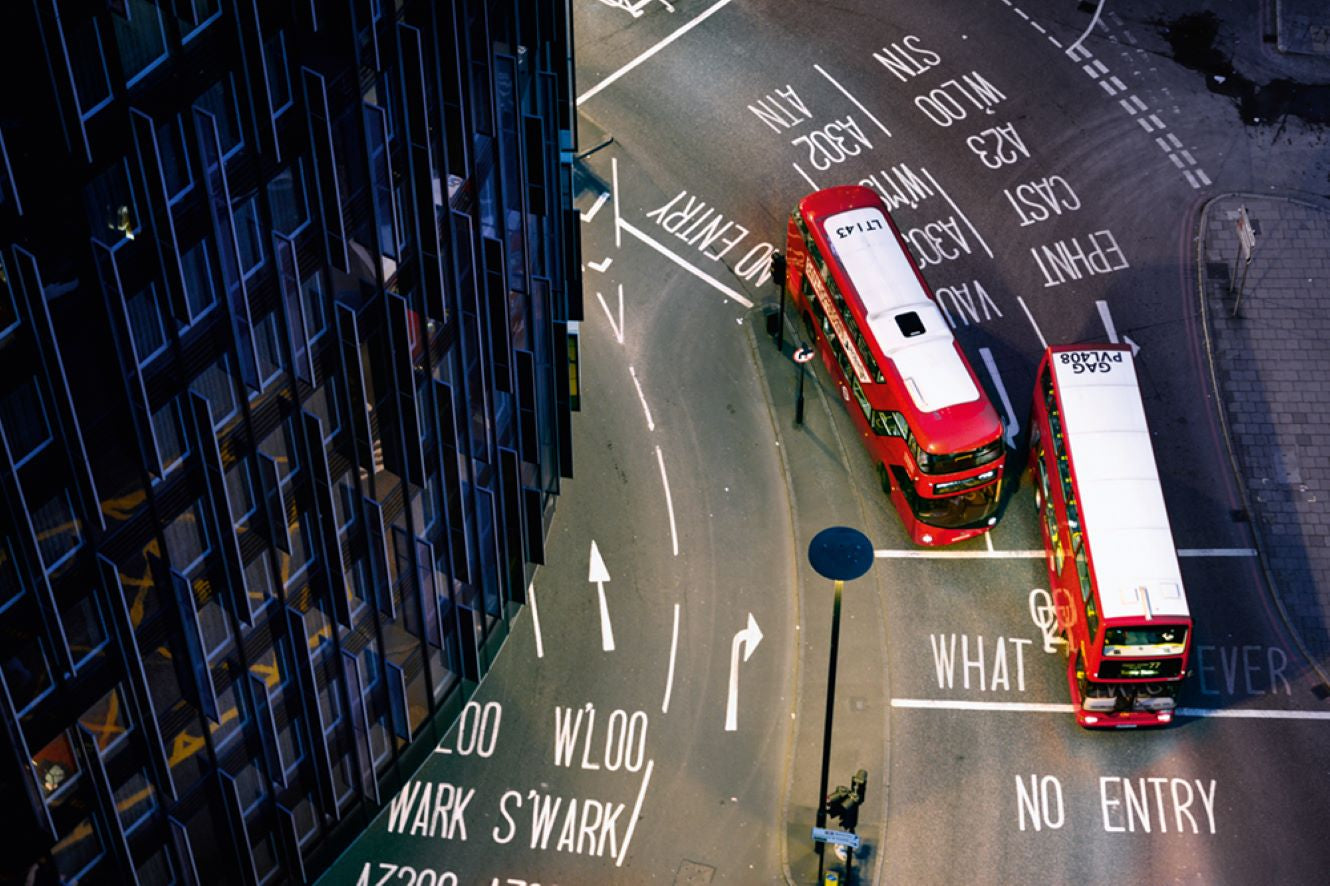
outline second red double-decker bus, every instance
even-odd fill
[[[1192,625],[1130,348],[1121,345],[1051,346],[1040,363],[1031,417],[1030,463],[1046,548],[1051,593],[1058,628],[1066,642],[1068,682],[1079,724],[1090,727],[1130,727],[1168,723],[1173,717],[1178,691],[1186,671]]]
[[[1002,422],[971,369],[879,195],[865,186],[842,186],[815,192],[799,202],[788,223],[786,285],[809,336],[814,340],[876,465],[883,489],[889,494],[915,543],[949,544],[985,532],[996,520],[1004,450]]]

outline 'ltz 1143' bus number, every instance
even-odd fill
[[[1111,364],[1120,364],[1123,360],[1123,351],[1107,351],[1103,352],[1085,351],[1060,353],[1057,356],[1062,364],[1071,366],[1073,373],[1078,374],[1089,372],[1109,372],[1112,368]]]
[[[883,228],[883,221],[880,219],[870,219],[850,225],[843,226],[836,228],[835,232],[837,239],[843,239],[855,233],[879,230]]]

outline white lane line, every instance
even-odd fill
[[[992,535],[991,531],[984,534],[984,539],[986,543],[987,549],[990,553],[994,551],[991,534]]]
[[[662,713],[668,713],[674,678],[679,631],[680,611],[680,603],[674,603],[672,637],[669,661],[669,671],[662,706]]]
[[[1119,339],[1112,319],[1109,310],[1106,300],[1096,300],[1095,304],[1104,326],[1108,339],[1113,343],[1119,343]]]
[[[608,256],[599,262],[587,262],[587,267],[602,273],[606,271],[613,261],[612,257]]]
[[[1029,713],[1074,713],[1074,705],[1065,703],[1010,702],[934,699],[891,698],[891,707],[898,708],[941,710],[997,711]],[[1177,708],[1174,715],[1181,717],[1290,720],[1330,720],[1330,712],[1269,709],[1233,709]]]
[[[1207,186],[1211,185],[1211,181],[1204,171],[1198,167],[1196,170],[1196,174],[1203,184]]]
[[[1063,704],[1049,704],[1037,701],[968,701],[957,698],[891,698],[891,708],[911,708],[929,710],[1006,710],[1017,713],[1075,713],[1075,705]],[[1266,708],[1178,708],[1174,714],[1179,717],[1223,717],[1235,720],[1330,720],[1330,710],[1277,710]]]
[[[1125,98],[1119,99],[1119,103],[1127,113],[1134,115],[1138,113],[1138,111],[1132,103],[1128,99]],[[1146,131],[1150,131],[1149,126]]]
[[[992,711],[1074,713],[1074,706],[1066,703],[998,702],[954,700],[891,698],[891,707],[899,708]]]
[[[612,184],[612,205],[613,211],[615,244],[616,248],[621,248],[621,237],[620,233],[621,223],[619,208],[619,196],[617,166],[617,157],[611,157]]]
[[[753,302],[736,290],[722,283],[710,275],[686,261],[650,236],[627,221],[616,219],[617,227],[627,232],[672,261],[677,265],[710,285],[729,298],[746,308],[752,308]]]
[[[654,431],[654,421],[640,383],[636,375],[634,366],[629,366],[630,373],[645,414],[649,431]]]
[[[1201,185],[1191,170],[1183,170],[1183,173],[1192,189],[1198,189]]]
[[[631,842],[640,813],[645,794],[654,768],[654,759],[647,760],[647,765],[639,792],[635,802],[634,808],[624,836],[624,842],[616,862],[616,867],[621,867]]]
[[[623,307],[623,289],[622,284],[618,284],[619,314],[617,325],[611,311],[602,294],[597,290],[596,295],[609,321],[615,336],[616,340],[619,344],[623,344],[624,340]]]
[[[1330,712],[1269,709],[1217,709],[1195,708],[1178,708],[1175,712],[1178,716],[1220,718],[1330,720]]]
[[[576,103],[579,106],[624,75],[653,56],[658,52],[724,7],[732,0],[719,0],[714,5],[632,60],[577,98]]]
[[[662,481],[664,488],[672,541],[673,555],[677,557],[679,552],[679,548],[675,518],[672,503],[672,499],[662,452],[658,444],[655,449],[659,465]]]
[[[879,119],[874,115],[856,98],[818,64],[812,66],[825,78],[843,94],[871,120],[876,124],[881,131],[891,138],[891,133]]]
[[[1019,421],[1016,417],[1001,377],[989,348],[980,348],[980,354],[994,384],[998,390],[1007,418],[1005,430],[1005,436],[1009,446],[1013,446],[1020,429]]]
[[[873,552],[876,558],[893,559],[1039,559],[1046,557],[1046,552],[1041,549],[1025,549],[984,551],[980,550],[942,550],[922,549],[877,549]],[[1182,558],[1254,558],[1257,551],[1253,548],[1196,548],[1194,549],[1177,549],[1176,554]]]
[[[923,174],[927,176],[937,192],[941,194],[954,211],[961,217],[979,242],[990,259],[994,257],[993,253],[986,242],[968,218],[959,208],[944,189],[940,186],[928,168],[920,167]]]
[[[533,583],[528,589],[528,598],[531,609],[534,632],[536,647],[536,653],[538,658],[543,658],[543,645],[534,585]]]
[[[1046,340],[1034,319],[1028,307],[1024,301],[1023,297],[1018,296],[1018,301],[1031,324],[1038,338],[1043,349],[1047,349],[1048,345]]]
[[[798,163],[792,163],[794,168],[804,179],[813,190],[818,190],[816,183],[811,178],[799,165]]]
[[[590,222],[598,212],[609,197],[609,192],[602,192],[597,198],[589,210],[580,213],[582,222]]]

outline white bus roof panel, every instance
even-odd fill
[[[1079,515],[1094,566],[1100,597],[1101,617],[1187,617],[1189,613],[1131,352],[1088,350],[1055,352],[1050,362],[1060,393],[1064,434],[1075,472]]]
[[[897,240],[888,220],[880,209],[866,206],[829,216],[824,220],[825,236],[859,296],[867,316],[867,324],[881,351],[895,366],[918,409],[929,412],[979,399],[980,392],[953,345],[954,335],[916,275],[914,266]],[[907,335],[896,318],[912,314],[903,326],[917,332]]]

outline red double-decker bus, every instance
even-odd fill
[[[1048,347],[1039,367],[1031,418],[1030,466],[1046,549],[1051,594],[1058,628],[1066,642],[1068,683],[1079,724],[1089,727],[1130,727],[1170,723],[1187,666],[1192,625],[1130,348],[1119,345]]]
[[[818,191],[802,199],[789,218],[787,242],[787,288],[876,465],[882,488],[891,498],[916,544],[949,544],[984,533],[996,522],[1004,449],[1002,422],[976,378],[880,197],[866,186],[843,186]]]

